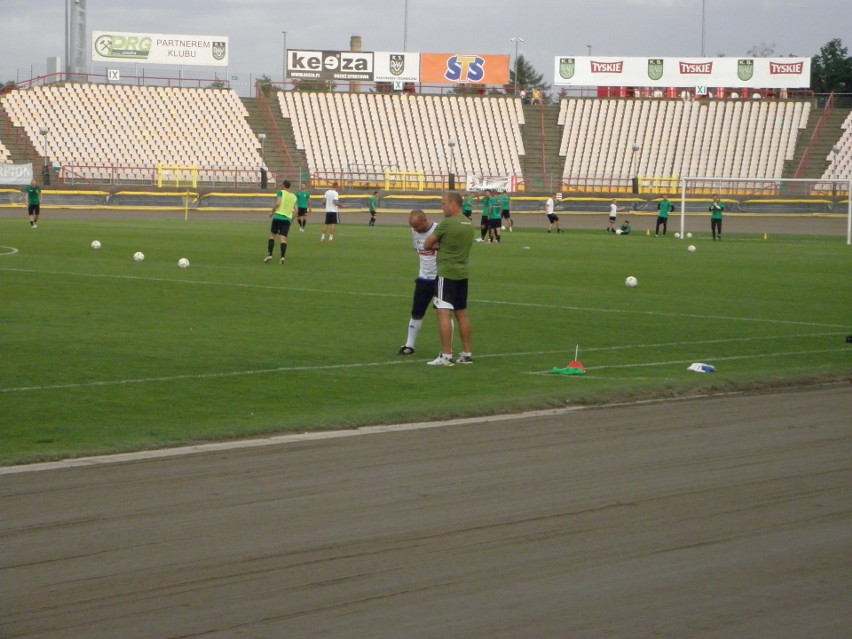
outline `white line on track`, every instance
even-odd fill
[[[539,308],[566,311],[652,316],[657,317],[692,318],[728,321],[843,329],[844,325],[766,318],[722,316],[656,311],[642,311],[626,309],[588,307],[519,302],[503,300],[489,300],[472,298],[468,301],[484,304],[511,306],[523,308]],[[410,295],[344,290],[321,289],[234,282],[220,282],[167,278],[148,277],[129,275],[42,271],[34,269],[16,269],[4,268],[0,270],[12,272],[33,273],[61,276],[70,276],[170,283],[285,291],[304,293],[347,295],[355,295],[361,297],[408,298]]]
[[[304,372],[413,364],[422,364],[421,359],[405,359],[313,366],[295,366],[220,372],[109,380],[8,388],[0,388],[0,394],[13,393],[35,392],[76,388],[85,388],[166,382],[188,380],[226,378],[300,371]],[[763,340],[800,339],[812,337],[823,337],[844,334],[842,333],[815,333],[777,336],[765,336],[758,338],[737,338],[682,342],[671,342],[655,344],[642,344],[584,348],[582,353],[618,350],[643,349],[651,349],[663,347],[708,345]],[[567,348],[554,350],[499,353],[480,355],[476,359],[511,358],[572,353],[573,349]],[[767,358],[776,354],[775,353],[763,355]],[[636,364],[636,366],[663,364]],[[594,370],[600,370],[608,367],[598,367]],[[822,352],[834,352],[830,349]]]

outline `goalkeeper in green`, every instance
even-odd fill
[[[721,240],[722,232],[722,222],[724,209],[724,205],[720,200],[719,196],[715,195],[709,209],[711,216],[711,231],[713,236],[713,240]]]

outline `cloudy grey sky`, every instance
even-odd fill
[[[188,0],[87,0],[87,29],[197,35],[226,35],[230,44],[228,76],[239,75],[239,93],[246,94],[250,76],[268,75],[275,81],[281,80],[285,29],[288,49],[348,49],[351,34],[362,36],[364,50],[402,50],[407,6],[407,51],[515,54],[514,36],[525,39],[518,49],[551,83],[554,56],[587,55],[591,45],[592,56],[701,56],[702,9],[706,55],[741,56],[758,44],[773,47],[776,55],[813,56],[828,40],[839,38],[852,50],[852,0],[491,0],[487,2],[436,0]],[[24,79],[45,73],[47,57],[64,56],[65,0],[0,0],[0,82]],[[116,65],[125,77],[133,73],[132,65]],[[207,68],[201,77],[213,77]],[[156,76],[156,67],[145,72]]]

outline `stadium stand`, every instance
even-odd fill
[[[12,161],[10,158],[10,152],[0,140],[0,163],[11,163]]]
[[[82,179],[102,180],[110,178],[111,172],[120,183],[151,182],[157,165],[198,166],[200,180],[224,183],[258,183],[263,162],[259,142],[246,121],[248,113],[236,92],[229,90],[70,83],[56,86],[39,86],[26,90],[14,90],[5,95],[0,102],[15,126],[21,126],[40,155],[48,157],[53,167],[64,167]],[[45,125],[49,130],[49,136],[40,136],[39,129]]]
[[[611,184],[614,178],[620,185],[628,185],[631,177],[640,176],[671,178],[682,175],[729,176],[781,178],[785,160],[792,160],[798,134],[806,127],[811,106],[809,102],[784,101],[780,102],[729,100],[695,101],[652,99],[628,100],[576,98],[561,99],[558,122],[563,128],[559,154],[565,157],[563,177],[567,184],[594,188]],[[640,147],[636,158],[632,157],[634,143]]]
[[[851,110],[841,126],[843,133],[833,146],[839,147],[839,151],[835,154],[833,150],[826,156],[826,160],[829,164],[822,177],[828,179],[852,179],[852,112]]]
[[[480,176],[521,176],[520,156],[524,154],[520,125],[524,124],[520,99],[348,93],[318,93],[289,91],[277,93],[283,117],[291,120],[298,149],[305,150],[311,174],[350,179],[373,179],[385,170],[408,172],[421,171],[428,176],[445,176],[453,167],[458,175],[472,174]],[[455,140],[455,146],[449,147],[450,140]]]

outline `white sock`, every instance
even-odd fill
[[[415,347],[417,336],[422,326],[423,320],[421,319],[410,319],[408,326],[408,332],[407,337],[406,346],[413,348]]]
[[[321,241],[324,241],[325,239],[325,234],[322,234],[321,237]]]
[[[333,235],[329,235],[329,241],[332,241],[333,239]]]

